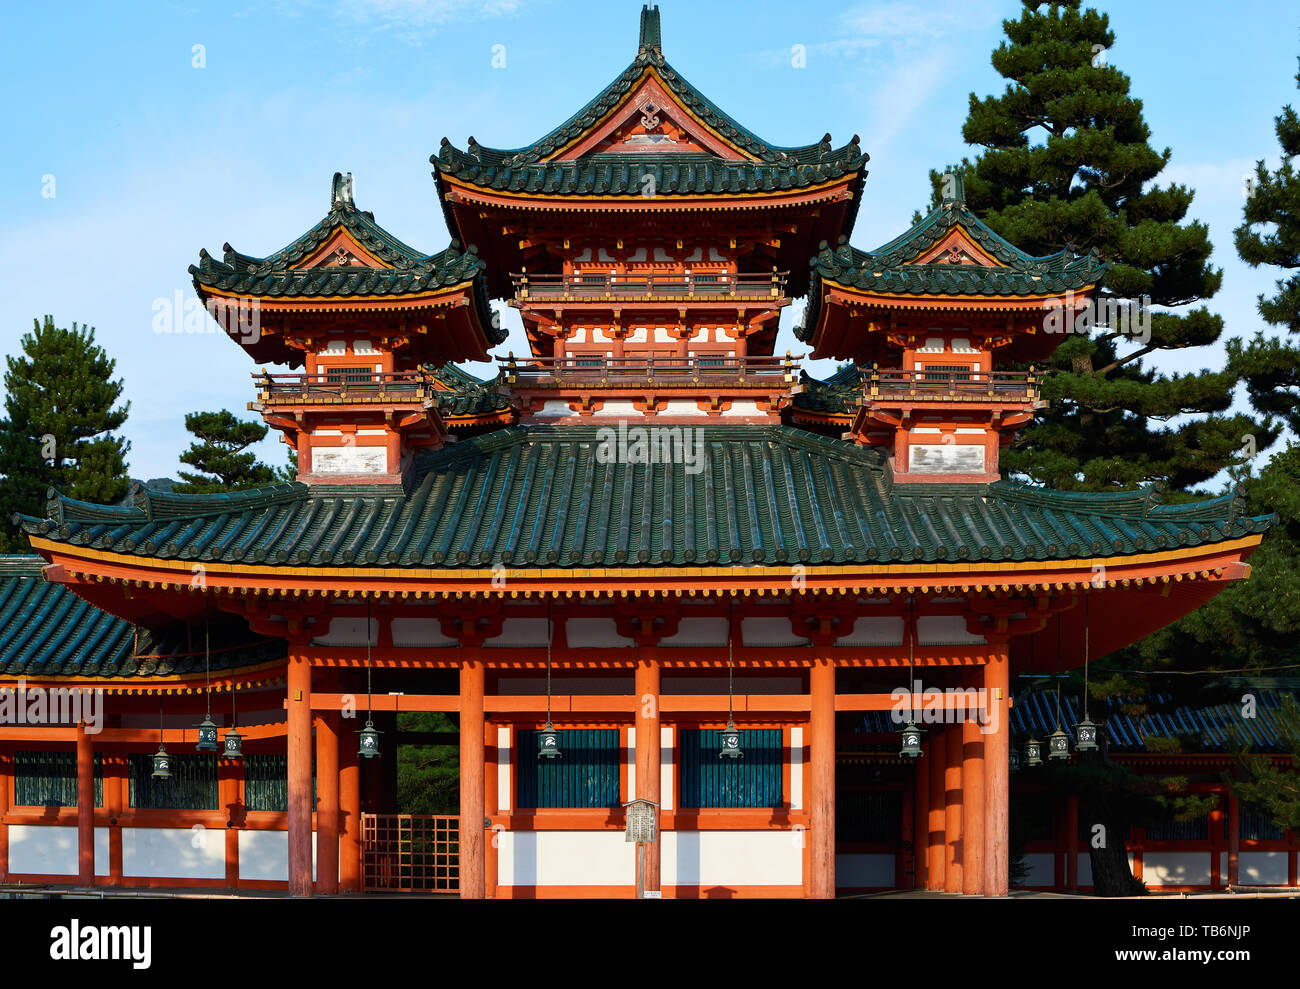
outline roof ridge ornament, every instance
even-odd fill
[[[640,20],[640,31],[638,56],[650,53],[662,55],[662,50],[660,16],[658,5],[643,5]]]
[[[352,172],[345,173],[335,172],[332,181],[332,196],[331,209],[337,208],[341,206],[354,207],[353,194],[353,181]]]
[[[944,206],[955,205],[964,205],[965,201],[964,179],[960,171],[951,171],[944,174],[942,184],[942,201]]]

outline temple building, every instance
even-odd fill
[[[44,517],[16,517],[36,556],[0,560],[0,686],[54,701],[62,687],[102,703],[102,718],[0,725],[0,882],[286,890],[297,896],[394,888],[487,896],[827,897],[858,890],[918,887],[987,896],[1007,895],[1012,749],[1042,726],[1011,695],[1020,673],[1077,668],[1174,621],[1240,578],[1272,519],[1243,515],[1238,497],[1163,505],[1158,492],[1064,493],[1005,479],[998,456],[1043,406],[1038,370],[1061,341],[1046,317],[1080,311],[1107,274],[1104,259],[1071,251],[1035,258],[999,237],[966,208],[959,182],[916,227],[870,253],[851,247],[869,158],[856,138],[780,148],[731,119],[664,60],[658,8],[644,8],[634,61],[574,116],[538,140],[511,150],[444,141],[431,161],[452,244],[432,255],[398,241],[356,204],[351,175],[334,175],[325,219],[264,258],[226,249],[190,268],[197,294],[257,365],[251,404],[297,453],[297,482],[221,494],[178,495],[136,486],[123,505],[92,505],[51,492]],[[422,818],[400,813],[396,786],[397,745],[434,741],[398,732],[399,713],[446,712],[460,749],[459,815]],[[1033,846],[1035,886],[1087,887],[1085,843]],[[529,352],[508,354],[493,299],[519,310]],[[1295,884],[1295,834],[1263,840],[1281,881]],[[796,354],[777,343],[782,310],[806,298]],[[1043,810],[1052,837],[1079,831],[1066,806]],[[825,381],[802,370],[805,356],[845,362]],[[1083,710],[1066,725],[1069,746],[1091,744]],[[455,365],[494,359],[500,375],[481,381]],[[1102,741],[1128,745],[1099,709]]]

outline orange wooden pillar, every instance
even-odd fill
[[[962,849],[962,891],[968,895],[982,895],[985,879],[983,868],[984,842],[984,741],[979,720],[974,712],[968,712],[967,720],[961,725],[963,741],[962,782],[963,838]]]
[[[963,893],[963,865],[964,849],[962,837],[963,819],[962,793],[963,765],[963,724],[950,724],[945,727],[946,760],[944,780],[945,798],[945,873],[944,890],[950,893]]]
[[[811,800],[809,821],[810,825],[810,890],[812,898],[834,898],[836,889],[835,874],[835,669],[830,660],[816,660],[810,671],[810,752]]]
[[[1226,795],[1227,807],[1228,848],[1227,857],[1227,882],[1230,887],[1239,885],[1240,822],[1239,818],[1240,812],[1239,801],[1235,794],[1229,790]]]
[[[1007,896],[1009,875],[1009,666],[1006,641],[994,646],[984,670],[985,699],[989,707],[989,727],[995,729],[984,735],[984,796],[985,810],[984,893],[989,896]]]
[[[635,675],[635,690],[637,709],[635,728],[636,773],[635,778],[636,797],[652,801],[659,806],[661,801],[660,669],[656,661],[638,660]],[[645,876],[645,892],[661,891],[661,837],[658,841],[645,843],[644,854]]]
[[[947,745],[943,734],[941,730],[928,739],[929,751],[929,815],[927,889],[931,891],[941,891],[945,889],[945,834],[946,810],[945,786]]]
[[[1070,795],[1067,799],[1066,805],[1065,836],[1066,857],[1065,864],[1065,885],[1067,890],[1075,893],[1078,889],[1078,866],[1079,854],[1078,843],[1079,821],[1079,803],[1077,795]]]
[[[312,750],[311,669],[308,657],[292,654],[288,657],[287,693],[288,855],[288,889],[291,896],[310,897],[312,893]]]
[[[121,886],[123,874],[123,846],[120,819],[128,799],[129,783],[128,756],[119,752],[101,755],[104,801],[109,823],[108,837],[109,871],[108,885]]]
[[[459,727],[460,749],[460,894],[463,899],[482,899],[485,895],[484,831],[485,824],[484,668],[480,661],[467,661],[462,664],[460,674],[460,720]]]
[[[928,889],[930,810],[930,789],[929,780],[931,747],[928,742],[923,743],[921,756],[916,759],[914,765],[913,792],[913,823],[912,836],[915,866],[914,889]]]
[[[13,780],[13,772],[12,753],[8,745],[0,743],[0,882],[8,882],[9,838],[8,826],[3,820],[10,810],[11,791]]]
[[[361,809],[361,778],[357,746],[358,742],[354,733],[345,733],[340,742],[339,776],[340,832],[340,893],[356,893],[361,891],[362,832]]]
[[[337,894],[339,887],[339,715],[335,712],[325,712],[316,717],[316,774],[317,778],[316,889],[324,895]]]
[[[243,810],[240,793],[240,784],[243,774],[242,760],[218,756],[218,777],[219,807],[226,817],[224,836],[225,881],[227,888],[237,889],[239,885],[239,835],[243,820]]]
[[[76,733],[78,858],[78,883],[82,886],[94,885],[95,869],[94,817],[95,809],[93,751],[92,739],[86,730],[86,725],[81,723]]]

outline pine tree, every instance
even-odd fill
[[[0,423],[0,518],[7,524],[13,514],[43,515],[47,490],[52,486],[71,498],[102,503],[122,500],[129,487],[125,458],[130,443],[114,434],[127,420],[129,403],[118,405],[123,389],[122,379],[112,380],[115,364],[95,342],[93,327],[59,328],[48,314],[43,321],[35,320],[33,331],[22,338],[20,355],[7,357],[5,417]],[[0,527],[0,551],[27,552],[26,541],[7,525]]]
[[[1166,375],[1147,364],[1149,357],[1214,344],[1223,332],[1223,320],[1204,306],[1185,308],[1218,292],[1223,273],[1210,265],[1211,246],[1205,224],[1185,221],[1194,193],[1182,185],[1155,185],[1172,152],[1152,149],[1140,99],[1131,96],[1128,76],[1104,61],[1115,40],[1105,14],[1080,7],[1080,0],[1046,3],[1024,0],[1020,19],[1003,21],[1007,39],[992,55],[993,66],[1009,81],[1003,94],[980,99],[972,93],[963,138],[984,151],[950,170],[962,173],[968,206],[1000,234],[1031,254],[1096,248],[1111,265],[1100,299],[1150,300],[1150,306],[1185,311],[1150,313],[1149,340],[1133,336],[1117,324],[1067,336],[1055,353],[1043,396],[1051,405],[1002,456],[1007,472],[1060,489],[1105,490],[1159,481],[1175,491],[1192,489],[1268,446],[1277,434],[1248,415],[1228,414],[1238,376],[1232,369]],[[941,196],[943,174],[934,172],[935,205]]]
[[[1289,335],[1300,334],[1300,177],[1293,160],[1300,155],[1300,118],[1289,104],[1275,120],[1275,130],[1283,156],[1278,170],[1269,172],[1263,160],[1257,162],[1254,178],[1247,190],[1243,224],[1235,230],[1236,247],[1241,258],[1253,267],[1268,265],[1290,273],[1278,280],[1276,295],[1258,298],[1258,311],[1267,324],[1286,329]],[[1248,346],[1235,341],[1230,346],[1230,365],[1245,378],[1253,406],[1263,413],[1281,417],[1293,432],[1300,432],[1300,349],[1292,343],[1258,335]]]
[[[241,420],[228,410],[187,414],[185,418],[186,429],[198,438],[180,457],[181,462],[195,468],[199,473],[180,471],[180,477],[186,482],[172,488],[175,493],[214,493],[273,484],[280,479],[276,470],[258,461],[255,453],[247,451],[247,447],[264,439],[268,431],[266,424]]]

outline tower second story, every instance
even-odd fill
[[[842,240],[834,250],[824,242],[811,263],[813,275],[808,305],[796,335],[812,348],[812,357],[852,361],[855,371],[846,368],[822,389],[833,403],[857,393],[848,435],[861,444],[880,446],[890,453],[895,482],[989,482],[999,478],[998,454],[1042,406],[1040,365],[1052,354],[1104,275],[1107,267],[1095,254],[1077,255],[1068,250],[1041,257],[1030,256],[999,236],[965,206],[960,176],[950,176],[950,196],[910,230],[872,252],[857,251]]]
[[[391,236],[353,202],[351,175],[334,175],[329,214],[296,241],[264,258],[241,254],[227,244],[221,261],[202,251],[199,264],[190,268],[196,290],[215,319],[259,363],[287,366],[294,373],[255,373],[257,400],[250,404],[296,451],[300,479],[320,483],[400,483],[417,450],[441,446],[447,435],[438,400],[448,389],[435,369],[454,361],[487,360],[488,349],[505,339],[489,308],[483,260],[455,243],[439,254],[425,255]]]

